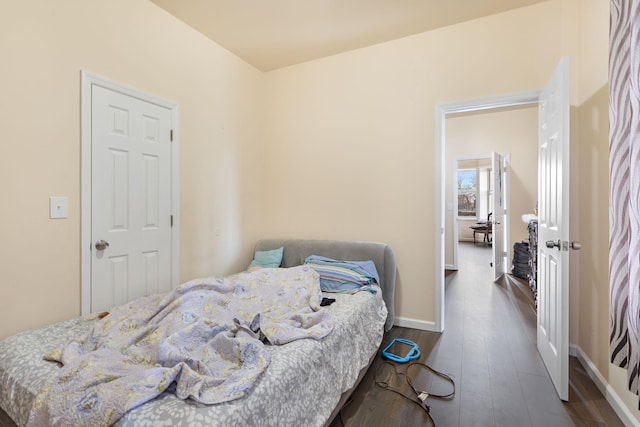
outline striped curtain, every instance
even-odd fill
[[[610,8],[610,42],[609,65],[610,105],[610,139],[609,156],[610,178],[610,243],[609,254],[610,290],[610,354],[612,363],[627,369],[629,389],[638,395],[640,363],[640,2],[636,0],[612,0]]]

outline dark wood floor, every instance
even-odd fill
[[[570,380],[569,402],[561,402],[536,350],[535,312],[528,287],[510,276],[497,283],[491,281],[490,248],[460,243],[459,251],[459,271],[446,275],[446,314],[445,333],[439,334],[395,326],[384,338],[382,348],[395,337],[403,337],[418,343],[422,354],[419,360],[455,378],[456,394],[452,400],[427,399],[433,419],[438,427],[483,427],[496,426],[502,427],[605,426],[624,426],[576,358],[570,357]],[[380,426],[389,427],[430,425],[423,411],[417,406],[390,392],[374,385],[374,373],[383,358],[378,354],[367,374],[331,427]],[[447,384],[426,375],[422,375],[413,382],[415,386],[436,393],[443,393]],[[395,385],[402,386],[405,393],[410,396],[411,389],[400,380]],[[398,365],[402,371],[407,365]]]

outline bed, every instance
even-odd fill
[[[363,376],[378,350],[385,330],[389,330],[393,325],[396,266],[394,254],[390,247],[383,243],[318,240],[269,239],[259,241],[255,248],[256,253],[269,251],[282,247],[282,274],[306,275],[310,267],[302,266],[309,255],[316,255],[337,260],[372,261],[378,273],[380,289],[376,292],[363,291],[350,294],[341,293],[321,294],[336,301],[312,314],[326,313],[331,320],[332,331],[319,339],[296,339],[282,345],[264,345],[264,357],[270,361],[248,392],[240,397],[214,404],[202,404],[193,399],[179,399],[171,387],[145,403],[125,412],[114,424],[118,426],[168,425],[273,426],[301,425],[310,426],[328,426]],[[44,355],[93,330],[96,322],[102,322],[94,316],[85,316],[31,331],[24,332],[0,341],[0,406],[17,426],[27,425],[32,408],[37,407],[43,390],[48,388],[61,369],[58,363],[43,360]],[[246,274],[248,278],[265,277],[267,273],[261,270]],[[117,306],[107,318],[124,309]]]

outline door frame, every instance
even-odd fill
[[[458,163],[461,161],[471,160],[484,161],[491,161],[491,153],[487,154],[481,155],[471,155],[456,157],[453,161],[454,165],[453,169],[452,202],[452,211],[453,219],[452,223],[453,241],[453,264],[445,264],[445,268],[449,270],[459,270],[458,255],[458,249],[460,230],[459,232],[458,218],[457,214],[458,210],[458,196],[457,179]],[[478,218],[479,220],[484,218]]]
[[[446,211],[445,200],[445,184],[446,180],[445,171],[446,117],[451,114],[471,112],[537,104],[541,89],[508,94],[443,103],[436,105],[435,118],[435,136],[436,140],[435,167],[435,180],[436,184],[435,199],[435,253],[436,261],[434,277],[435,289],[434,308],[435,318],[434,327],[436,332],[443,332],[445,327],[445,292],[444,285],[445,257],[444,244]]]
[[[173,217],[173,225],[171,229],[171,285],[173,289],[179,282],[180,216],[179,199],[179,106],[175,103],[105,78],[82,70],[81,75],[81,241],[80,245],[81,257],[81,315],[89,314],[91,303],[91,288],[92,220],[91,200],[92,196],[92,131],[92,86],[98,86],[169,109],[171,114],[171,126],[173,130],[173,139],[171,143],[171,209]]]

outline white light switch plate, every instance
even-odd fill
[[[68,214],[68,197],[50,197],[50,219],[67,218]]]

